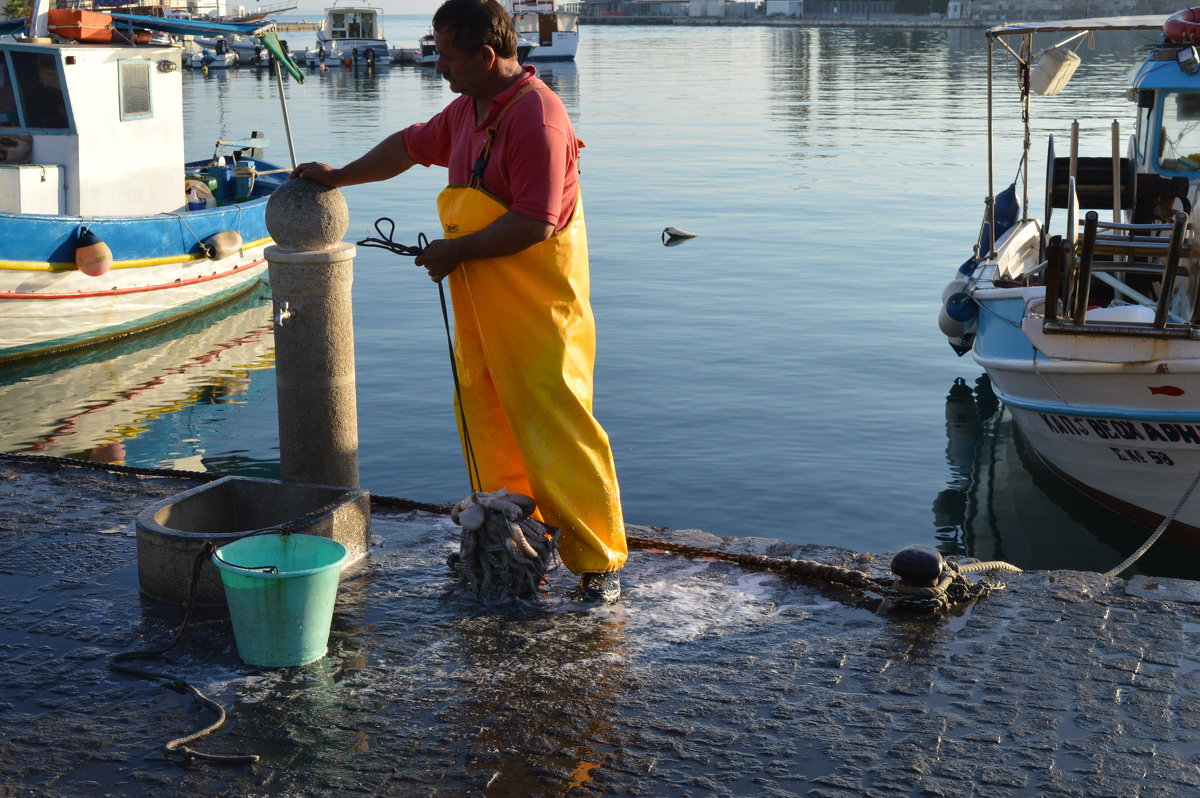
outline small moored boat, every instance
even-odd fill
[[[532,62],[575,60],[579,42],[579,2],[558,2],[554,0],[511,0],[508,7],[513,17],[519,38],[528,49],[525,59]]]
[[[189,66],[193,68],[202,68],[219,69],[235,67],[240,62],[237,53],[230,48],[224,38],[216,38],[212,48],[204,47],[199,51],[191,54],[188,60]]]
[[[1170,521],[1167,532],[1191,547],[1200,547],[1200,496],[1194,495],[1200,474],[1200,250],[1196,249],[1195,212],[1200,184],[1200,53],[1192,43],[1200,30],[1189,10],[1168,18],[1153,16],[1005,25],[988,30],[988,133],[1001,128],[991,119],[993,90],[1014,84],[1020,96],[1024,136],[1017,180],[1006,188],[993,185],[994,164],[990,164],[985,218],[974,251],[944,290],[939,326],[959,355],[971,351],[1029,445],[1052,469],[1086,494],[1132,519],[1151,527]],[[1154,30],[1162,33],[1141,64],[1132,71],[1127,96],[1133,104],[1133,129],[1126,142],[1118,122],[1099,134],[1112,145],[1097,155],[1080,154],[1078,128],[1046,145],[1045,185],[1031,187],[1031,111],[1034,95],[1061,93],[1080,61],[1074,50],[1089,33],[1107,30]],[[1015,59],[1019,81],[992,82],[995,51]],[[1045,197],[1044,211],[1036,218],[1029,208],[1029,196]],[[1081,97],[1078,118],[1105,116],[1088,110],[1090,97]],[[1034,36],[1054,38],[1035,46]]]
[[[415,63],[426,66],[432,66],[436,64],[439,55],[433,34],[431,30],[419,39],[418,46],[415,55]]]
[[[335,0],[334,5],[326,9],[324,22],[317,34],[317,49],[324,49],[327,54],[337,50],[343,62],[348,61],[353,64],[378,65],[392,63],[392,50],[385,38],[382,11],[374,7],[366,0]]]
[[[113,14],[108,20],[91,17],[76,38],[50,39],[47,22],[62,19],[37,3],[28,35],[0,39],[0,276],[0,363],[65,350],[148,329],[201,311],[255,287],[266,267],[262,249],[271,242],[264,224],[267,198],[286,178],[288,170],[262,160],[263,136],[236,142],[219,142],[213,159],[185,164],[180,45],[151,44],[149,32],[255,34],[298,79],[303,75],[284,55],[271,27]],[[27,20],[0,21],[0,34],[21,34]],[[60,38],[70,26],[60,25],[55,32]]]

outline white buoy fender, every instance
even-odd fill
[[[241,235],[235,231],[226,230],[207,237],[200,243],[210,260],[221,260],[241,251],[243,242]]]
[[[967,276],[960,273],[945,286],[942,295],[942,299],[943,303],[953,294],[963,290],[967,283]]]
[[[938,325],[943,334],[952,339],[960,339],[973,330],[977,322],[978,308],[973,299],[965,292],[959,291],[950,295],[943,304],[938,316]]]

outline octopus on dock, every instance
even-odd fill
[[[459,552],[448,557],[448,565],[473,597],[485,604],[494,605],[515,602],[537,602],[547,590],[546,577],[559,563],[557,552],[560,531],[533,518],[536,507],[533,498],[502,489],[492,492],[473,492],[454,507],[450,519],[461,527]]]

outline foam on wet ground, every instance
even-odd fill
[[[624,596],[617,605],[589,609],[566,598],[575,578],[559,570],[544,608],[486,609],[455,594],[444,557],[456,547],[456,528],[440,515],[375,512],[372,556],[342,578],[328,656],[306,667],[265,671],[240,663],[225,616],[202,612],[176,651],[153,667],[189,679],[227,707],[228,726],[194,747],[220,753],[257,753],[263,760],[250,768],[178,767],[161,759],[161,743],[203,727],[212,717],[193,700],[158,683],[108,672],[111,654],[168,640],[181,613],[137,595],[134,540],[104,532],[159,497],[191,487],[180,480],[78,472],[70,466],[13,464],[0,458],[0,778],[6,788],[44,795],[481,795],[496,796],[702,795],[911,796],[1178,795],[1200,791],[1200,689],[1194,643],[1200,619],[1197,607],[1125,594],[1122,581],[1069,572],[1012,574],[1008,589],[945,619],[892,615],[849,591],[741,568],[727,562],[635,549],[623,574]],[[88,554],[86,564],[63,555],[50,570],[4,568],[53,543]]]

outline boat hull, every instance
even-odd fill
[[[264,248],[272,243],[265,225],[266,195],[247,201],[195,211],[136,217],[82,217],[0,213],[0,329],[6,331],[0,345],[0,362],[34,357],[85,346],[148,329],[203,311],[257,285],[266,269]],[[74,268],[74,247],[81,228],[85,226],[112,251],[113,267],[101,276],[91,277]],[[235,233],[242,245],[224,257],[209,257],[203,242],[218,233]],[[261,177],[255,193],[269,194],[280,182],[281,174]],[[260,162],[258,168],[265,171],[271,166]]]
[[[532,63],[575,60],[579,40],[578,33],[555,33],[549,43],[540,43],[535,47],[531,48],[524,60]]]
[[[1136,522],[1152,527],[1173,514],[1169,535],[1188,546],[1200,550],[1200,495],[1176,509],[1200,468],[1200,341],[1098,336],[1045,335],[1038,315],[1045,289],[1025,287],[977,290],[974,296],[981,309],[974,353],[1029,445],[1048,466],[1087,495]]]

